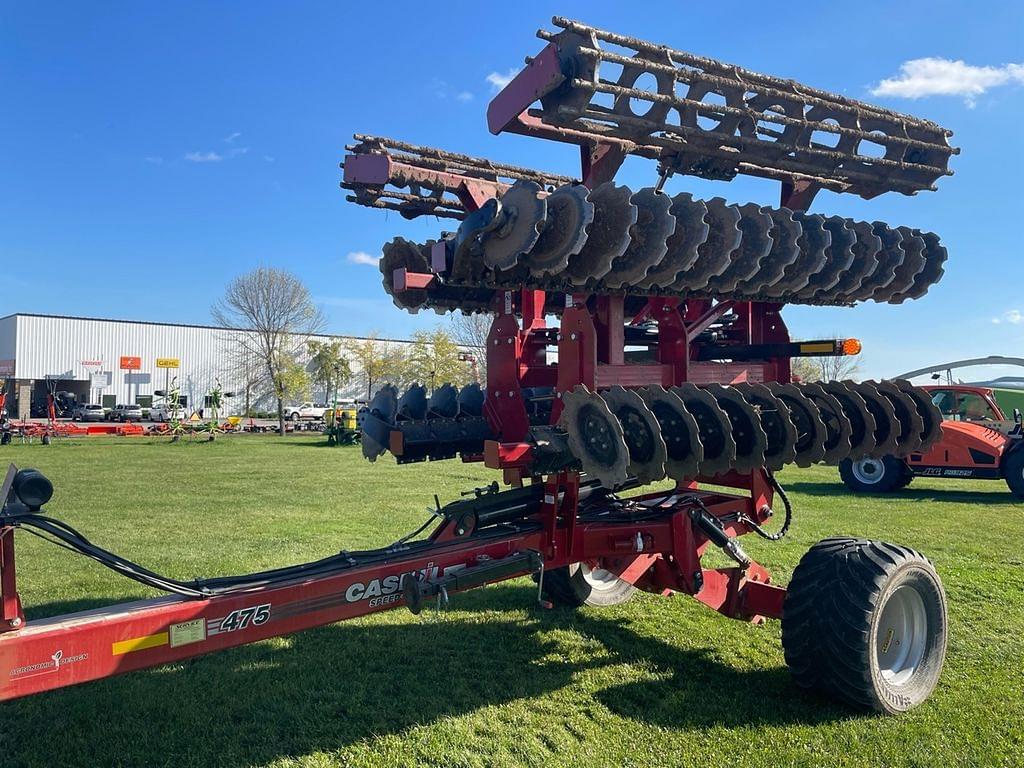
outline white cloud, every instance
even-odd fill
[[[263,158],[266,162],[271,163],[275,162],[275,157],[273,156],[267,155],[263,155]]]
[[[190,162],[202,163],[213,162],[219,162],[223,160],[223,156],[213,151],[205,152],[192,151],[185,154],[184,159]]]
[[[361,251],[347,253],[347,261],[353,264],[376,266],[382,256],[378,255],[375,256],[362,251]]]
[[[160,156],[145,156],[145,161],[152,164],[158,164],[158,165],[163,163],[163,158]]]
[[[996,324],[1007,323],[1015,325],[1024,323],[1024,312],[1017,309],[1012,309],[1005,312],[1000,316],[991,318],[991,323]]]
[[[234,132],[229,135],[223,139],[224,143],[233,144],[236,139],[243,135],[239,132]]]
[[[486,80],[492,87],[495,92],[499,91],[509,84],[517,74],[518,70],[511,68],[504,74],[497,72],[492,72],[486,76]]]
[[[890,96],[914,99],[938,95],[963,97],[968,106],[973,107],[976,98],[992,88],[1013,83],[1024,83],[1024,64],[1009,63],[998,67],[969,65],[962,60],[953,60],[936,57],[928,57],[908,61],[903,63],[897,76],[885,79],[869,90],[873,96]]]
[[[185,154],[184,159],[190,162],[201,163],[207,163],[220,162],[226,159],[230,159],[247,154],[249,151],[249,147],[230,147],[226,152],[208,151],[207,152],[197,151],[189,152]]]
[[[447,81],[436,77],[431,79],[429,87],[430,90],[436,98],[447,101],[454,100],[464,103],[474,100],[474,95],[471,91],[465,90],[457,90]]]

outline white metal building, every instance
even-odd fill
[[[73,393],[79,402],[97,402],[110,407],[117,403],[151,404],[154,390],[162,390],[174,375],[184,402],[197,408],[218,380],[225,391],[241,391],[242,385],[230,364],[234,334],[243,333],[219,327],[19,313],[0,318],[0,378],[8,381],[8,412],[14,418],[27,418],[34,404],[45,403],[48,389]],[[365,395],[365,386],[353,361],[353,380],[341,396]],[[177,369],[157,368],[157,358],[180,361]],[[240,412],[244,405],[238,397],[227,401],[227,412]],[[122,370],[122,358],[138,358],[137,370]],[[324,336],[318,338],[355,342],[359,337]],[[408,345],[409,341],[382,339],[384,344]]]

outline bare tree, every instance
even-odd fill
[[[238,383],[243,401],[243,414],[251,417],[254,406],[270,394],[270,386],[265,368],[255,354],[237,337],[243,334],[237,331],[232,331],[225,335],[226,346],[228,350],[228,368],[232,380]]]
[[[793,358],[791,362],[792,375],[803,381],[829,381],[847,379],[856,379],[860,369],[860,360],[854,356],[825,356],[821,357],[811,357]]]
[[[463,314],[461,311],[451,314],[451,336],[460,347],[464,348],[464,355],[471,356],[473,360],[468,360],[476,370],[479,381],[486,382],[486,344],[494,316],[488,313]]]
[[[228,328],[250,332],[237,334],[241,353],[248,352],[257,360],[266,373],[276,398],[280,434],[284,434],[284,398],[297,384],[296,368],[308,336],[321,332],[325,322],[321,311],[315,306],[305,285],[294,274],[271,267],[260,267],[234,279],[227,287],[224,296],[211,309],[214,320]]]

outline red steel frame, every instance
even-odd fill
[[[579,474],[561,471],[542,480],[531,473],[532,447],[526,440],[529,424],[521,389],[548,385],[560,393],[582,383],[590,388],[691,382],[790,381],[789,358],[737,363],[696,362],[698,336],[730,310],[737,316],[727,339],[740,345],[790,341],[777,304],[650,297],[638,316],[627,318],[624,297],[567,295],[557,332],[558,365],[547,364],[550,330],[546,327],[544,291],[503,291],[487,344],[488,377],[485,413],[499,439],[487,443],[481,461],[503,472],[507,483],[544,482],[544,500],[512,533],[460,532],[454,521],[441,522],[425,545],[409,545],[370,565],[355,566],[335,574],[208,599],[167,596],[26,623],[17,589],[13,527],[0,527],[0,701],[175,661],[402,605],[402,582],[410,573],[429,580],[453,571],[529,551],[539,553],[547,570],[580,561],[597,562],[640,588],[654,592],[684,591],[728,617],[752,620],[781,616],[785,592],[760,565],[711,569],[701,567],[701,557],[710,542],[690,513],[702,505],[732,537],[749,533],[745,518],[763,523],[770,517],[773,494],[764,471],[714,477],[713,482],[736,492],[700,490],[697,481],[680,485],[666,501],[664,491],[637,498],[662,507],[665,514],[643,522],[586,522],[578,519]],[[557,68],[550,45],[493,101],[487,115],[492,132],[507,130],[580,144],[584,184],[591,185],[612,178],[632,146],[596,141],[588,135],[544,125],[525,110]],[[624,327],[644,319],[658,324],[658,344],[653,362],[627,363]],[[496,191],[477,179],[445,178],[446,187],[457,189],[467,210],[474,210]],[[386,159],[369,156],[346,166],[346,180],[354,180],[364,166],[374,183],[384,183],[392,171]],[[783,185],[782,205],[805,210],[818,189]],[[400,272],[395,281],[397,289],[427,287],[436,276]]]
[[[772,492],[763,473],[715,477],[715,484],[735,487],[740,493],[701,491],[695,482],[677,488],[660,518],[646,522],[581,522],[577,516],[579,475],[563,471],[545,479],[544,502],[522,521],[530,530],[499,535],[458,531],[452,521],[441,522],[426,547],[411,546],[373,564],[350,568],[334,575],[209,599],[165,597],[26,623],[15,579],[14,527],[0,527],[0,701],[173,661],[401,605],[404,574],[432,577],[526,551],[540,552],[547,569],[582,561],[597,562],[645,590],[686,592],[727,616],[754,620],[780,616],[785,589],[770,584],[770,576],[760,565],[704,570],[699,562],[709,540],[690,518],[695,496],[733,537],[749,532],[742,516],[764,523],[771,513]],[[643,366],[625,364],[623,298],[597,297],[595,313],[585,309],[586,296],[568,297],[558,334],[559,365],[547,365],[543,291],[507,292],[488,339],[488,379],[486,411],[501,439],[488,444],[483,458],[490,467],[503,470],[508,483],[540,482],[530,474],[531,448],[525,441],[528,422],[520,389],[530,386],[555,386],[560,392],[581,383],[593,387],[661,382],[758,380],[788,374],[783,360],[737,364],[695,363],[689,360],[694,339],[728,308],[737,311],[741,336],[751,339],[789,340],[775,309],[761,306],[689,304],[652,298],[641,315],[656,320],[660,330],[657,361]],[[235,615],[232,630],[223,630],[224,618]],[[666,495],[661,492],[639,498],[658,500]]]

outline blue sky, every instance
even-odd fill
[[[951,252],[945,279],[923,299],[896,307],[863,305],[855,309],[790,308],[784,313],[795,336],[858,336],[865,342],[864,373],[879,376],[953,358],[1020,353],[1024,317],[1018,266],[1024,205],[1024,69],[1008,66],[1024,62],[1024,11],[1019,4],[901,2],[768,4],[575,2],[546,3],[155,3],[0,3],[0,79],[5,105],[0,117],[0,257],[4,266],[0,314],[22,311],[203,323],[227,280],[259,263],[285,267],[302,277],[328,313],[333,332],[399,335],[445,320],[396,310],[380,287],[377,267],[350,263],[350,253],[376,254],[393,235],[424,239],[451,225],[431,219],[412,222],[346,203],[338,185],[343,147],[353,132],[375,133],[572,175],[578,172],[573,148],[519,137],[491,137],[484,123],[492,73],[505,74],[543,46],[533,33],[556,13],[927,117],[955,131],[955,176],[939,181],[939,192],[870,200],[821,193],[813,210],[936,231]],[[746,202],[777,203],[777,186],[754,178],[724,184],[676,177],[667,189]],[[634,159],[620,172],[620,181],[639,187],[655,182],[654,164]],[[948,60],[935,72],[906,62],[930,58]],[[897,80],[882,97],[869,95],[885,79]]]

